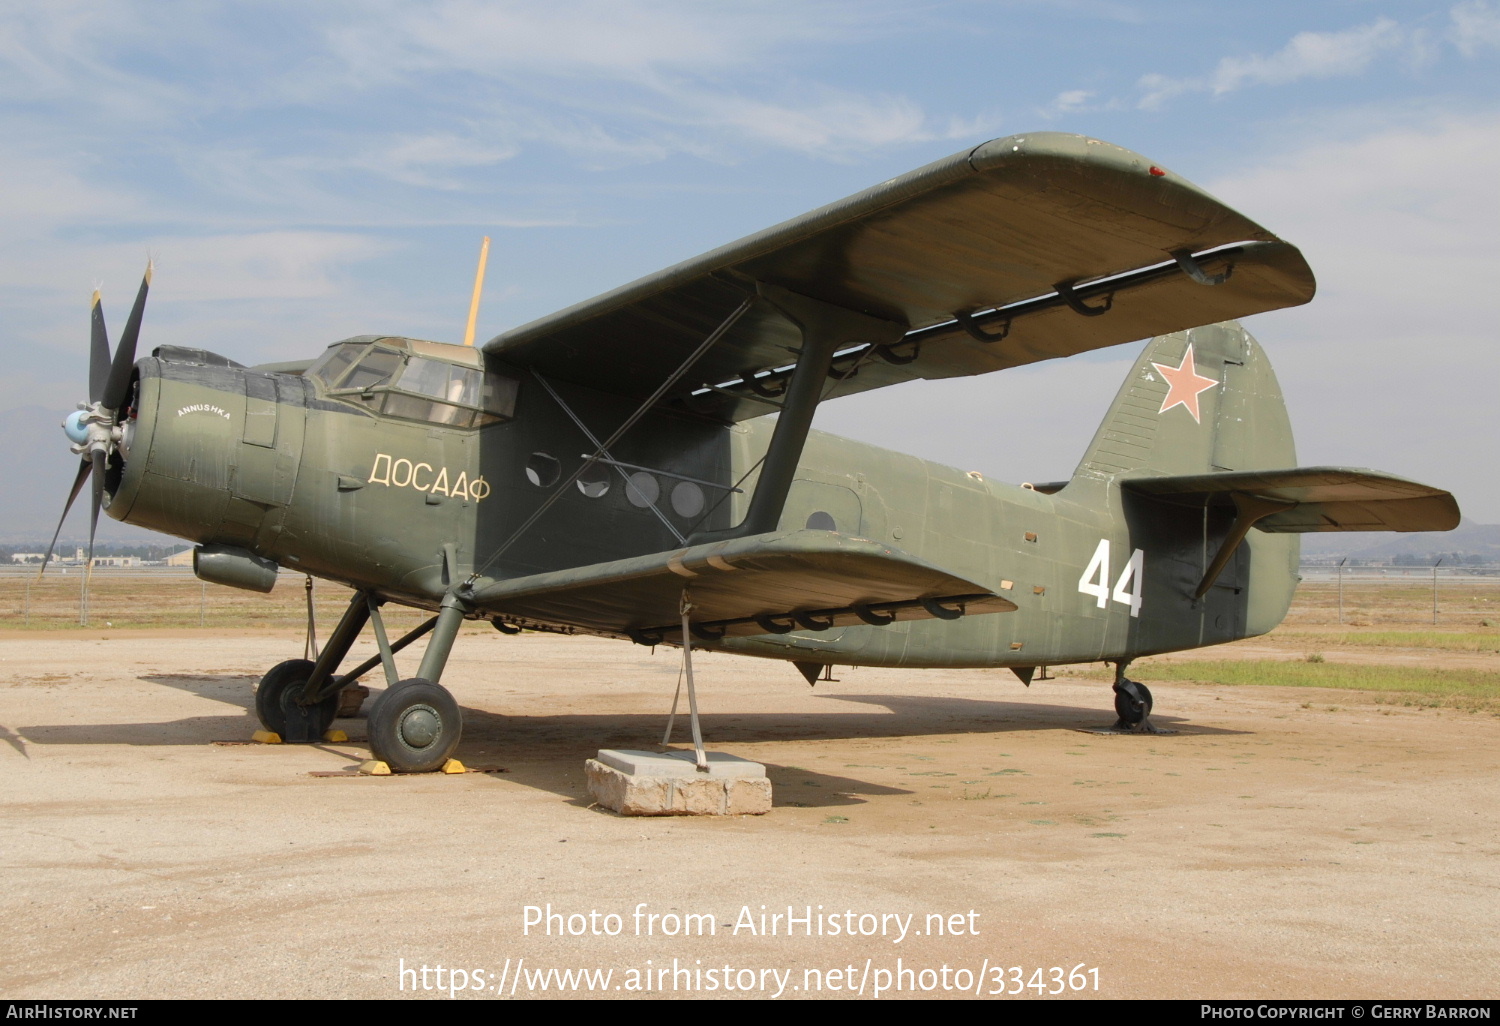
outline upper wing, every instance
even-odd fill
[[[1451,493],[1395,476],[1359,469],[1326,467],[1137,478],[1122,481],[1122,488],[1197,505],[1239,493],[1296,505],[1256,520],[1255,527],[1267,532],[1284,533],[1347,531],[1448,531],[1459,525],[1460,511]]]
[[[903,620],[986,612],[1014,611],[1017,605],[992,593],[989,588],[955,575],[900,550],[827,531],[805,530],[749,537],[510,580],[484,588],[473,600],[485,609],[518,619],[575,626],[594,631],[660,640],[670,632],[680,632],[681,604],[685,595],[691,603],[690,621],[707,636],[739,636],[869,622],[860,613]]]
[[[977,374],[1306,302],[1314,292],[1313,277],[1299,251],[1186,181],[1128,150],[1081,136],[1043,132],[992,141],[495,337],[484,348],[508,362],[616,393],[644,399],[761,282],[891,322],[907,335],[901,344],[847,351],[834,367],[847,376],[831,384],[830,397],[918,378]],[[758,303],[683,379],[669,400],[731,419],[762,415],[768,408],[752,394],[774,392],[802,343],[798,329],[766,303]],[[980,341],[962,322],[962,316],[979,313],[969,324],[992,338]]]

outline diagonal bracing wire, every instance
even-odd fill
[[[589,442],[606,460],[614,461],[614,457],[606,446],[601,445],[597,438],[569,406],[562,399],[548,381],[533,368],[530,373],[543,387],[553,399],[587,438]],[[668,519],[655,502],[649,502],[648,507],[680,544],[686,544],[686,539]],[[629,487],[630,476],[623,467],[615,465],[614,469]]]
[[[605,450],[612,448],[680,379],[751,307],[758,297],[749,295],[662,383],[612,435],[563,482],[556,487],[551,495],[469,576],[468,582],[472,584],[491,566],[565,494],[604,454]]]

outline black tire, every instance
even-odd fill
[[[282,696],[289,685],[301,685],[309,678],[314,664],[307,660],[298,659],[285,661],[271,668],[262,678],[255,693],[255,712],[264,728],[280,735],[285,735],[286,719],[282,707]]]
[[[437,771],[449,759],[459,743],[462,723],[460,710],[450,692],[436,683],[418,678],[401,681],[385,690],[372,704],[367,721],[370,747],[374,758],[384,762],[395,772],[411,773]]]
[[[1121,726],[1135,727],[1145,720],[1152,708],[1152,695],[1145,685],[1130,680],[1126,680],[1114,687],[1115,695],[1115,707]]]

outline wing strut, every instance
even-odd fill
[[[780,402],[782,406],[747,513],[741,525],[727,530],[695,533],[688,541],[694,544],[767,533],[777,528],[816,409],[824,394],[824,382],[831,376],[834,354],[854,346],[864,346],[867,351],[899,342],[906,334],[906,325],[882,320],[805,296],[774,285],[757,282],[757,292],[800,329],[802,344]]]
[[[681,600],[682,665],[688,691],[691,734],[694,745],[696,767],[699,772],[708,772],[709,768],[703,743],[696,697],[691,654],[692,650],[692,629],[690,618],[693,608],[685,588]],[[674,726],[681,683],[679,678],[679,689],[674,695],[674,700],[662,742],[663,746],[669,744]]]

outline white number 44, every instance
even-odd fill
[[[1102,539],[1078,583],[1078,591],[1096,598],[1098,608],[1105,609],[1109,599],[1128,605],[1131,617],[1138,617],[1141,609],[1141,589],[1143,574],[1144,552],[1134,548],[1111,593],[1108,583],[1110,570],[1110,544],[1108,539]]]

